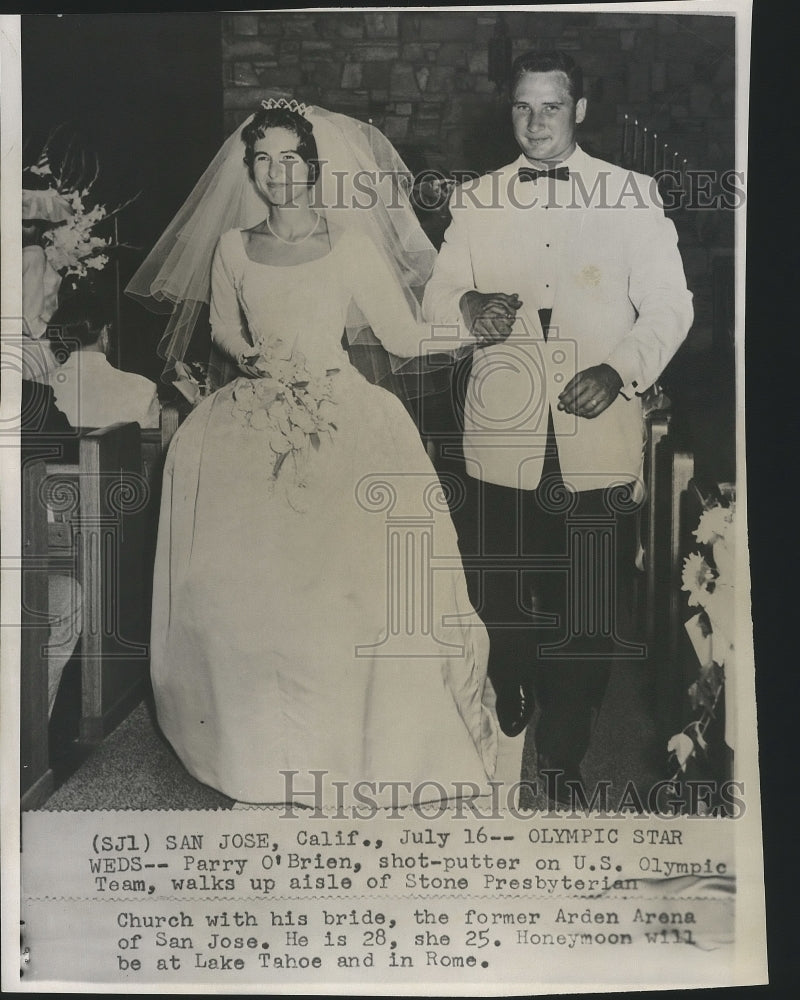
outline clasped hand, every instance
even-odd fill
[[[576,374],[559,395],[558,409],[589,419],[596,417],[610,406],[617,396],[622,386],[622,380],[616,370],[607,364],[603,363],[586,369]]]
[[[465,293],[461,298],[459,305],[468,329],[478,340],[480,346],[486,346],[505,341],[511,334],[517,311],[523,305],[517,294],[510,295],[503,293],[483,293],[472,290]]]
[[[262,378],[269,374],[268,366],[264,358],[258,352],[250,354],[240,353],[237,359],[237,365],[242,372],[252,378]]]

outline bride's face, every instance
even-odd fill
[[[254,144],[253,175],[255,186],[271,205],[280,206],[301,201],[308,196],[309,167],[297,151],[299,139],[292,131],[282,128],[271,128]]]

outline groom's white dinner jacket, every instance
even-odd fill
[[[464,412],[464,449],[468,474],[484,481],[526,490],[535,489],[540,481],[549,410],[553,420],[563,478],[571,489],[582,491],[632,481],[641,475],[644,429],[639,396],[657,379],[686,336],[693,318],[692,296],[687,288],[674,225],[664,215],[654,180],[591,157],[578,147],[562,165],[569,167],[569,180],[540,179],[522,184],[517,176],[518,167],[530,166],[525,157],[456,189],[451,197],[451,221],[423,302],[424,317],[436,326],[459,326],[461,338],[473,339],[465,329],[458,302],[466,291],[517,293],[523,302],[509,340],[475,351]],[[580,418],[557,409],[558,395],[576,372],[603,363],[613,366],[623,381],[622,393],[595,419]],[[537,310],[553,308],[546,342]]]

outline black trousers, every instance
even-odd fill
[[[631,489],[596,490],[570,494],[564,490],[552,425],[549,421],[546,456],[540,486],[534,491],[520,491],[467,478],[465,502],[453,512],[471,597],[488,630],[491,644],[489,674],[494,683],[522,683],[534,694],[540,713],[535,736],[538,753],[556,766],[578,766],[589,745],[593,712],[601,706],[615,656],[640,656],[631,640],[630,612],[637,538],[636,505]]]

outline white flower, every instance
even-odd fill
[[[681,770],[685,770],[688,762],[694,753],[695,748],[691,737],[682,732],[672,737],[669,741],[667,747],[667,751],[675,754],[678,764]]]
[[[250,416],[249,423],[252,428],[258,430],[263,430],[270,426],[269,416],[266,410],[262,408],[256,408]]]
[[[728,535],[733,522],[733,509],[721,506],[716,506],[703,512],[699,521],[698,528],[693,532],[697,541],[702,544],[712,544],[719,539],[725,539]]]
[[[268,376],[254,381],[254,392],[261,400],[268,399],[270,403],[275,399],[281,390],[281,384],[273,378]]]
[[[254,404],[254,389],[251,381],[244,378],[239,378],[235,384],[233,390],[233,398],[235,403],[235,407],[240,410],[251,410]]]
[[[315,376],[309,380],[307,387],[307,393],[312,399],[323,400],[330,399],[333,391],[333,383],[330,377],[323,377]]]
[[[333,425],[333,419],[336,414],[336,408],[334,403],[329,400],[323,399],[318,406],[316,417],[316,425],[318,430],[329,430]]]
[[[300,407],[297,407],[292,410],[291,419],[295,426],[305,433],[310,434],[316,429],[316,425],[314,419],[308,411]]]
[[[292,446],[286,436],[278,430],[273,428],[269,434],[269,446],[275,453],[279,455],[287,453],[291,450]]]
[[[289,407],[286,399],[276,399],[269,408],[270,419],[273,425],[283,434],[288,436],[291,429],[291,425],[289,417]]]
[[[704,606],[709,594],[708,585],[716,579],[716,574],[702,556],[697,553],[693,553],[685,558],[682,573],[682,585],[681,589],[689,593],[688,604],[692,606]]]
[[[303,448],[307,440],[307,436],[301,428],[295,426],[291,428],[288,438],[293,448],[299,450]]]
[[[295,372],[294,367],[290,361],[284,360],[272,360],[269,364],[269,372],[273,378],[285,383],[292,382]]]

